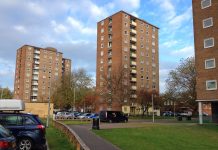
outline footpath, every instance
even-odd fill
[[[96,135],[91,131],[90,132],[90,127],[85,126],[81,125],[69,125],[69,126],[83,141],[86,145],[86,146],[90,148],[90,150],[120,150],[119,148],[102,138]]]

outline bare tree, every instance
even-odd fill
[[[128,101],[130,97],[130,85],[128,76],[125,75],[130,73],[128,71],[128,70],[124,68],[120,68],[122,69],[118,69],[118,71],[111,72],[110,74],[104,75],[103,79],[104,83],[102,87],[100,88],[102,89],[100,95],[105,98],[106,103],[110,106],[112,106],[112,103],[117,103],[121,106],[122,105]]]
[[[185,59],[182,59],[180,62],[179,66],[174,70],[170,71],[168,78],[166,81],[167,88],[166,92],[171,94],[171,99],[175,101],[177,98],[177,102],[182,103],[186,106],[190,107],[195,110],[197,109],[197,103],[195,102],[196,98],[196,73],[197,75],[195,68],[195,61],[193,57]]]

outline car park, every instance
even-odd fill
[[[0,150],[16,150],[16,138],[8,131],[10,130],[5,129],[1,124],[0,126]]]
[[[116,122],[128,122],[128,118],[127,116],[122,113],[124,112],[118,111],[100,111],[99,115],[101,123],[102,122],[111,122],[109,123]]]
[[[89,116],[87,117],[92,119],[95,118],[99,118],[99,115],[97,113],[93,113]]]
[[[171,111],[164,111],[163,114],[163,116],[174,116],[174,113]]]
[[[24,113],[18,112],[24,110],[24,105],[22,101],[16,100],[0,100],[0,110],[3,112],[0,112],[0,124],[4,126],[6,128],[11,131],[11,132],[16,138],[16,143],[19,150],[26,150],[37,149],[46,150],[47,148],[46,143],[46,139],[45,137],[46,131],[45,127],[37,115],[32,114],[28,113]],[[16,106],[14,105],[17,104]],[[6,110],[8,111],[3,111]]]
[[[92,115],[91,114],[91,113],[85,113],[81,115],[76,118],[83,119],[87,118]]]

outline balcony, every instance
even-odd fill
[[[136,50],[138,48],[134,45],[131,45],[130,49],[131,47],[131,49]]]
[[[131,61],[131,65],[134,66],[136,66],[136,62],[135,61]]]
[[[36,54],[40,54],[40,51],[39,50],[35,50],[34,53]]]
[[[130,53],[132,54],[130,55],[132,58],[136,58],[138,56],[134,53]]]
[[[35,61],[34,64],[39,64],[39,61]]]
[[[156,75],[156,72],[152,72],[153,75]]]
[[[32,82],[32,85],[38,85],[38,82]]]
[[[135,34],[137,34],[137,31],[135,29],[132,29],[131,28],[130,33]]]
[[[131,98],[137,98],[137,96],[138,95],[135,94],[131,95]]]
[[[34,87],[33,86],[32,91],[38,91],[38,88]]]
[[[111,58],[112,57],[112,53],[108,53],[108,57]]]
[[[37,75],[37,77],[33,76],[33,80],[38,80],[39,79]]]
[[[40,73],[37,71],[33,71],[34,76],[35,75],[38,75]]]
[[[35,60],[36,59],[40,59],[39,55],[34,55]]]
[[[134,37],[132,37],[131,36],[130,41],[135,42],[138,40]]]
[[[31,97],[32,96],[38,96],[38,93],[32,93]]]
[[[108,60],[108,65],[112,65],[112,60],[110,60],[109,62]]]
[[[31,100],[31,101],[36,102],[38,100],[34,98],[32,99]]]
[[[137,26],[137,23],[136,22],[132,20],[131,23],[132,26]]]
[[[134,69],[132,69],[131,72],[132,74],[136,74],[138,72]]]
[[[138,80],[135,78],[131,78],[131,82],[136,82]]]
[[[39,66],[34,66],[34,68],[32,69],[39,70]]]
[[[135,86],[131,86],[132,91],[133,90],[137,90],[137,87]]]

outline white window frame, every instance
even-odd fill
[[[207,80],[206,83],[206,90],[210,90],[208,91],[213,90],[217,90],[217,80]],[[208,83],[210,82],[215,82],[216,83],[215,88],[208,89]]]
[[[201,0],[201,9],[204,9],[210,7],[212,5],[211,0],[208,1],[210,1],[210,5],[209,5],[205,7],[203,7],[202,3],[207,0]]]
[[[202,21],[203,23],[203,28],[208,28],[212,26],[213,26],[213,17],[208,17],[210,18],[207,18]],[[204,25],[204,22],[208,20],[211,20],[211,25],[207,26]]]
[[[204,48],[207,48],[214,47],[214,38],[212,37],[210,38],[204,39]],[[206,41],[212,39],[213,41],[213,45],[211,46],[206,47],[205,44]]]
[[[213,59],[206,59],[205,62],[205,69],[209,69],[216,68],[216,65],[215,58],[211,58]],[[210,67],[207,67],[207,62],[210,61],[213,60],[214,62],[214,66]]]
[[[104,24],[104,21],[101,21],[101,26],[105,25]]]

